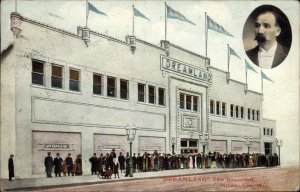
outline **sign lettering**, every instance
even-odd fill
[[[169,58],[162,56],[162,57],[161,63],[162,69],[172,71],[176,73],[182,74],[196,79],[199,80],[204,81],[211,82],[212,78],[211,73],[209,72],[193,66],[190,66],[186,64],[179,62],[170,58]]]

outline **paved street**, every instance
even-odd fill
[[[125,180],[111,179],[110,182],[103,182],[99,184],[82,185],[80,186],[57,188],[52,188],[46,189],[40,188],[33,190],[31,189],[27,191],[37,191],[50,192],[55,191],[74,192],[89,191],[87,192],[100,191],[206,191],[204,190],[214,191],[218,190],[225,191],[279,191],[295,191],[299,190],[300,172],[300,168],[272,168],[268,169],[262,169],[228,172],[212,173],[200,173],[192,175],[166,177],[145,179],[146,178],[135,178],[138,180]],[[150,173],[139,173],[142,174],[152,174]]]

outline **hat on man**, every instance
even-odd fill
[[[71,153],[68,153],[68,155],[71,155]]]
[[[57,153],[56,155],[59,156],[61,154]]]

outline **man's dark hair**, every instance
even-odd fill
[[[284,21],[283,15],[284,15],[277,7],[270,5],[263,5],[259,7],[253,12],[253,18],[255,18],[255,19],[260,15],[267,13],[272,13],[275,17],[275,21],[276,21],[275,25],[279,26],[281,29],[286,25],[286,21]]]

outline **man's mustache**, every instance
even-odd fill
[[[262,42],[266,41],[266,37],[262,34],[257,34],[255,38],[255,40],[260,41],[258,42]]]

